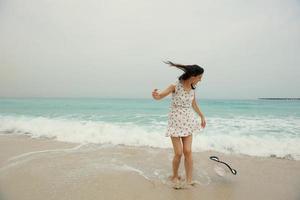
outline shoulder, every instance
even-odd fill
[[[178,80],[175,80],[173,84],[176,85],[180,84],[180,80],[176,79]]]
[[[176,84],[172,83],[169,87],[170,87],[172,93],[174,93],[176,90]]]
[[[177,85],[178,84],[176,80],[175,82],[171,83],[168,87],[168,90],[173,93],[175,92]]]
[[[171,87],[173,94],[176,90],[176,88],[179,82],[179,80],[178,80],[174,81],[174,82],[170,84],[170,89]]]

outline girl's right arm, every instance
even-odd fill
[[[175,91],[175,86],[176,85],[173,84],[169,85],[166,89],[159,93],[156,91],[159,89],[154,89],[152,93],[152,97],[157,100],[159,100],[170,94],[171,92]]]

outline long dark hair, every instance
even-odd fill
[[[193,65],[187,65],[177,64],[170,61],[164,62],[166,61],[162,61],[166,64],[170,65],[171,67],[175,67],[180,69],[184,71],[184,73],[177,79],[180,80],[186,80],[190,78],[192,76],[196,76],[200,75],[204,73],[204,69],[201,67],[195,64]],[[195,89],[195,87],[191,84],[192,89]]]

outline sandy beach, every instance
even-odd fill
[[[178,190],[173,189],[168,178],[171,174],[171,161],[173,154],[172,149],[165,149],[145,147],[118,146],[90,144],[88,145],[60,142],[45,138],[31,138],[25,135],[14,135],[2,134],[0,138],[0,200],[21,200],[76,199],[156,199],[203,199],[208,200],[226,199],[245,200],[249,199],[300,200],[300,161],[277,158],[267,158],[242,155],[229,155],[211,151],[203,152],[194,152],[193,156],[194,164],[193,176],[199,183],[192,187]],[[238,171],[238,175],[227,174],[223,177],[218,176],[213,169],[216,163],[207,158],[211,155],[216,155],[223,160],[230,163],[232,167]],[[180,173],[184,177],[183,159],[180,166]]]

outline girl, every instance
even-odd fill
[[[186,65],[176,64],[169,61],[167,62],[163,62],[173,67],[179,68],[185,72],[176,80],[175,84],[170,84],[165,90],[158,93],[158,89],[154,89],[152,93],[152,97],[157,100],[159,100],[170,94],[172,91],[172,98],[171,102],[170,111],[168,115],[168,125],[167,130],[165,136],[171,138],[173,146],[174,153],[174,157],[172,162],[173,172],[171,179],[176,188],[180,187],[180,181],[181,177],[178,175],[178,171],[182,155],[183,152],[184,156],[184,162],[186,177],[186,184],[190,185],[194,185],[195,181],[192,180],[192,174],[193,164],[191,148],[192,142],[192,136],[194,132],[199,130],[202,128],[205,128],[206,124],[205,118],[203,114],[200,110],[196,102],[195,97],[195,86],[202,78],[204,72],[203,68],[197,65]],[[195,117],[193,110],[200,116],[201,120],[201,127],[200,126],[200,122]]]

